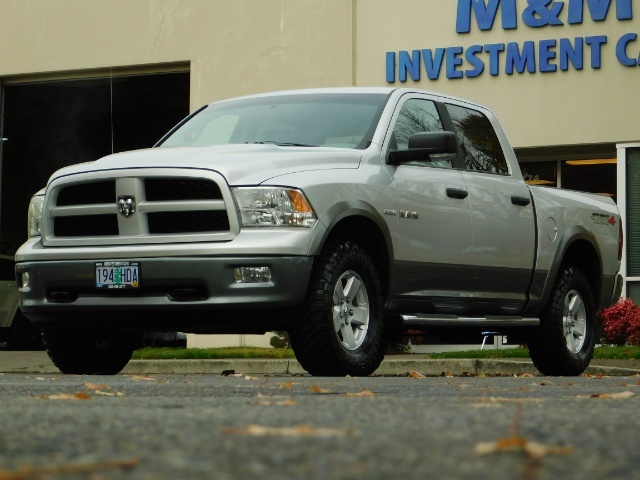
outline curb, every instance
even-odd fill
[[[506,376],[525,375],[542,376],[529,360],[478,359],[449,359],[399,358],[387,357],[373,375],[378,376],[406,376],[413,372],[426,376]],[[233,371],[240,374],[282,375],[308,375],[295,359],[240,359],[206,360],[188,359],[190,360],[131,360],[121,373],[127,375],[162,374],[220,374],[226,371]],[[0,373],[55,374],[60,374],[59,370],[51,363],[42,351],[40,355],[15,359],[0,366]],[[640,369],[636,368],[616,367],[591,364],[584,373],[588,375],[627,376],[640,375]]]
[[[441,360],[427,359],[385,359],[373,376],[405,376],[414,371],[425,376],[439,376],[450,375],[459,376],[468,375],[509,376],[525,374],[542,376],[531,361],[471,359]],[[167,374],[171,373],[194,374],[218,374],[232,370],[237,373],[275,375],[307,374],[296,360],[264,359],[260,360],[230,359],[228,360],[131,360],[124,370],[122,374]],[[587,368],[585,375],[627,376],[640,375],[640,369],[600,366],[594,365]]]

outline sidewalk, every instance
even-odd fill
[[[442,360],[425,358],[425,354],[387,356],[374,376],[404,376],[412,372],[416,372],[426,376],[439,376],[445,374],[451,374],[457,376],[464,374],[479,375],[516,375],[523,374],[540,375],[530,360],[522,359],[458,359]],[[247,374],[269,374],[273,375],[306,374],[297,361],[284,359],[228,359],[224,360],[131,360],[122,373],[139,375],[146,374],[220,374],[225,371]],[[53,365],[45,352],[22,352],[0,351],[0,373],[59,374],[59,370]],[[640,375],[640,360],[594,360],[585,373],[591,375],[619,375],[623,376]]]

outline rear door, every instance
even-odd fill
[[[505,314],[517,313],[525,301],[534,263],[535,245],[535,224],[534,209],[528,188],[524,182],[519,171],[510,171],[505,155],[505,151],[496,130],[501,134],[500,126],[490,121],[490,114],[469,106],[446,103],[446,111],[458,138],[462,165],[462,175],[465,181],[472,218],[472,249],[468,258],[471,294],[476,304],[474,310]]]

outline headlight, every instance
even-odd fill
[[[29,205],[28,214],[28,236],[30,237],[41,236],[42,220],[42,215],[44,199],[44,195],[37,194],[32,197]]]
[[[240,209],[243,226],[260,227],[284,226],[295,227],[313,227],[317,219],[316,215],[302,192],[296,189],[265,187],[243,187],[233,189],[236,200]]]

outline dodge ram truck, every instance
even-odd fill
[[[50,358],[64,374],[116,374],[125,367],[144,332],[251,333],[286,330],[299,363],[312,375],[370,375],[383,360],[387,332],[398,328],[450,332],[482,331],[515,332],[527,343],[534,365],[545,375],[578,375],[589,365],[598,336],[597,311],[616,302],[623,284],[619,271],[623,239],[620,215],[613,201],[605,196],[526,185],[513,150],[494,113],[482,105],[444,95],[410,89],[378,88],[345,88],[278,92],[214,102],[196,111],[165,135],[153,148],[116,154],[58,170],[32,199],[28,215],[29,238],[16,254],[16,275],[22,312],[40,329]]]

